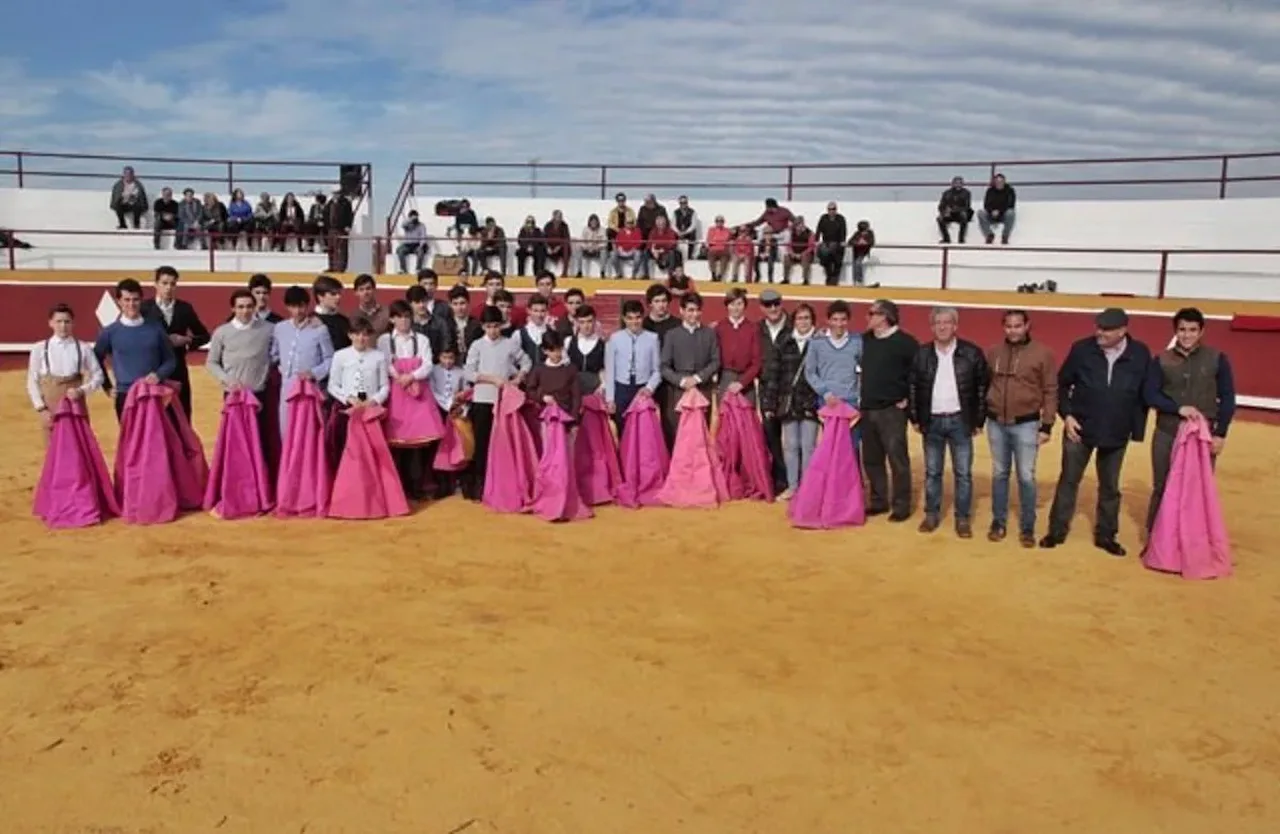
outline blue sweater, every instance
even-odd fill
[[[845,344],[837,349],[827,336],[815,336],[809,344],[805,361],[805,379],[819,397],[819,406],[828,393],[855,407],[859,407],[860,394],[859,369],[863,352],[862,338],[859,334],[850,333]]]
[[[110,391],[113,387],[120,394],[126,393],[135,381],[154,373],[162,380],[169,378],[176,370],[176,359],[164,327],[149,320],[140,325],[127,326],[118,321],[111,324],[101,331],[95,343],[94,353],[105,369],[105,359],[110,355],[112,372],[115,377],[114,387],[108,375],[103,389]]]

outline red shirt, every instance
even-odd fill
[[[736,326],[727,318],[715,324],[722,368],[734,371],[738,374],[737,381],[745,388],[749,388],[760,373],[762,364],[761,341],[759,327],[745,318]]]
[[[713,226],[707,230],[706,239],[708,252],[717,254],[722,253],[727,253],[729,249],[729,243],[732,236],[732,230],[726,226]]]
[[[513,306],[510,311],[510,322],[513,326],[520,327],[526,323],[527,318],[525,309],[521,306]],[[486,306],[489,306],[487,301],[483,300],[473,305],[469,314],[479,322]]]
[[[755,244],[752,238],[748,235],[743,235],[734,239],[732,243],[732,253],[740,258],[749,259],[754,256],[755,248]]]
[[[630,253],[638,250],[644,245],[644,239],[642,233],[638,227],[628,227],[619,230],[615,239],[615,248],[625,253]]]
[[[553,295],[548,301],[548,318],[558,319],[566,317],[568,312],[567,307],[561,299]]]
[[[678,242],[678,233],[672,228],[668,226],[662,229],[655,228],[650,232],[649,239],[649,244],[654,251],[661,253],[674,249]]]

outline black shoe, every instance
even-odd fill
[[[888,507],[880,507],[876,508],[868,508],[866,511],[866,516],[871,517],[885,514],[889,512]]]
[[[907,521],[910,517],[909,513],[892,512],[888,518],[888,522],[899,523]]]
[[[1039,547],[1045,549],[1052,549],[1064,543],[1065,537],[1048,534],[1041,538],[1039,542]]]
[[[1123,557],[1127,555],[1127,551],[1114,539],[1096,540],[1094,545],[1098,548],[1115,557]]]

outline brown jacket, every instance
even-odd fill
[[[1050,427],[1054,423],[1058,402],[1058,385],[1054,356],[1046,346],[1034,340],[1015,345],[1003,341],[988,350],[987,358],[990,369],[990,383],[987,394],[988,418],[1003,424],[1016,424],[1038,420],[1042,427]]]

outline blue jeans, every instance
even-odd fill
[[[931,419],[923,439],[926,472],[925,481],[925,514],[936,518],[941,513],[942,477],[946,454],[949,449],[955,480],[955,517],[957,522],[970,520],[972,507],[972,478],[973,444],[969,428],[961,415],[941,416],[935,415]]]
[[[994,220],[985,209],[980,209],[977,214],[980,227],[985,237],[993,237],[992,227],[998,222],[1001,226],[1001,236],[1006,243],[1014,230],[1016,220],[1016,210],[1010,209],[998,220]]]
[[[821,424],[811,420],[786,420],[781,423],[781,433],[783,453],[786,468],[788,488],[793,491],[797,489],[804,473],[812,459],[816,447]]]
[[[1039,425],[1035,420],[1010,426],[988,421],[987,428],[992,460],[992,526],[1007,527],[1009,500],[1009,483],[1011,466],[1016,465],[1019,494],[1019,534],[1027,536],[1034,534],[1036,516],[1036,466],[1039,444],[1038,439]]]

